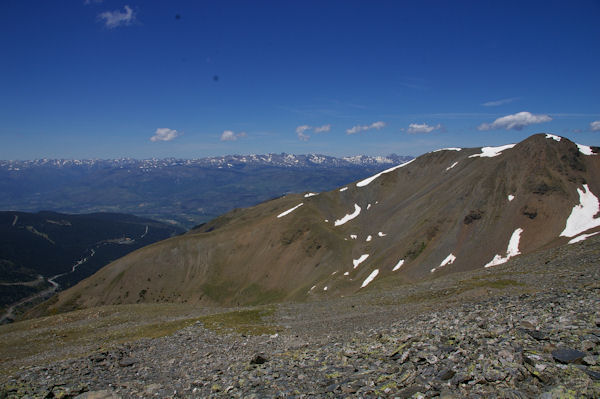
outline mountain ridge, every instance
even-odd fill
[[[433,277],[447,273],[500,265],[514,256],[566,244],[581,235],[561,238],[567,220],[580,203],[581,192],[600,193],[600,158],[595,155],[599,149],[578,145],[558,136],[537,134],[515,145],[435,151],[362,180],[328,192],[295,194],[223,215],[180,237],[157,243],[118,260],[57,298],[51,309],[60,309],[64,306],[87,307],[102,304],[173,301],[213,304],[249,304],[285,300],[308,300],[326,296],[350,295],[364,289]],[[154,282],[147,284],[134,277],[141,272]],[[154,283],[156,277],[169,269],[169,278]],[[597,210],[584,218],[594,220]]]
[[[66,213],[121,212],[177,224],[188,229],[236,208],[251,206],[266,200],[302,190],[328,190],[346,182],[365,177],[408,158],[399,156],[381,157],[349,157],[345,160],[333,157],[315,155],[299,156],[287,154],[272,154],[256,156],[230,156],[189,160],[179,159],[55,160],[44,159],[35,161],[0,161],[0,209],[6,209],[35,212],[43,209]]]
[[[54,158],[44,158],[29,160],[0,160],[0,169],[4,168],[10,171],[17,171],[21,168],[26,168],[43,166],[62,167],[74,166],[87,167],[115,167],[136,166],[142,169],[176,166],[233,167],[241,163],[256,166],[266,166],[306,167],[311,164],[315,164],[332,167],[359,165],[391,164],[399,161],[414,158],[410,156],[400,156],[392,153],[386,156],[375,156],[359,155],[338,157],[320,154],[305,154],[269,153],[267,154],[255,154],[243,155],[237,154],[199,158],[146,158],[142,159],[128,158],[100,159],[76,159]]]

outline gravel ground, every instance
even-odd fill
[[[90,354],[47,363],[43,354],[28,358],[15,373],[0,380],[0,397],[126,398],[149,397],[234,397],[253,398],[276,397],[530,398],[600,397],[600,239],[590,239],[583,243],[521,257],[504,266],[468,273],[453,274],[421,283],[380,290],[334,300],[280,304],[264,322],[280,329],[277,334],[247,335],[234,331],[212,330],[200,321],[169,336],[95,348]]]

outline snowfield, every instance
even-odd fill
[[[572,244],[583,241],[590,237],[600,233],[600,232],[594,232],[596,233],[583,234],[576,237],[572,239],[568,242],[568,244]]]
[[[520,237],[523,230],[522,228],[517,228],[513,233],[509,241],[505,258],[497,254],[491,261],[484,266],[486,268],[506,263],[510,258],[516,256],[520,254],[519,247]]]
[[[362,254],[358,259],[354,260],[353,261],[353,268],[356,269],[360,264],[361,263],[365,261],[369,256],[369,254]]]
[[[375,175],[361,181],[356,184],[357,187],[362,187],[366,186],[376,179],[382,175],[403,167],[413,162],[416,158],[414,159],[399,165],[393,167],[383,171]]]
[[[482,157],[495,157],[499,155],[505,150],[513,148],[516,144],[507,144],[509,145],[505,145],[496,147],[483,147],[480,154],[476,154],[469,156],[469,158]]]
[[[590,229],[600,226],[600,217],[595,218],[595,216],[600,210],[600,203],[597,197],[592,193],[587,184],[583,184],[583,190],[577,189],[579,196],[580,204],[574,206],[571,213],[566,222],[565,229],[561,232],[560,236],[573,237]]]
[[[355,218],[359,215],[361,211],[361,207],[356,204],[354,205],[355,209],[354,212],[350,214],[347,214],[342,218],[334,222],[334,226],[337,226],[342,225],[351,220]]]
[[[279,218],[280,218],[289,214],[304,204],[302,203],[300,203],[300,204],[290,209],[283,212],[276,217]]]
[[[577,144],[575,145],[577,145],[580,152],[585,155],[596,155],[591,148],[591,147],[585,145]]]
[[[369,283],[373,281],[374,278],[378,275],[379,271],[378,269],[375,269],[363,282],[361,286],[361,288],[362,288],[366,287]]]
[[[404,263],[404,259],[401,259],[394,267],[392,270],[393,271],[397,271]]]
[[[447,167],[446,170],[447,171],[455,167],[458,163],[459,162],[454,162],[451,166]]]
[[[453,264],[456,259],[456,257],[454,254],[450,253],[440,264],[438,267],[434,268],[431,269],[431,273],[435,272],[436,270],[449,264]]]

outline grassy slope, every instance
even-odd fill
[[[458,259],[452,264],[440,269],[437,274],[479,269],[497,254],[505,254],[509,239],[516,228],[524,228],[519,247],[522,254],[567,243],[559,235],[572,208],[579,200],[576,189],[585,181],[595,193],[600,192],[600,157],[582,155],[574,144],[565,140],[558,143],[538,134],[495,158],[469,158],[480,150],[446,151],[427,154],[395,172],[383,175],[365,187],[350,186],[344,193],[336,190],[308,198],[298,195],[291,195],[250,208],[229,213],[185,235],[147,247],[115,262],[78,286],[61,294],[50,310],[61,311],[104,304],[168,302],[239,305],[346,295],[360,291],[360,284],[376,268],[380,271],[377,280],[388,280],[400,284],[429,277],[432,269],[452,252]],[[363,207],[359,217],[341,226],[334,226],[333,221],[354,210],[354,203]],[[356,259],[362,254],[370,254],[369,258],[355,270],[351,259]],[[303,206],[281,219],[275,216],[303,202]],[[397,273],[391,270],[399,259],[405,259],[405,264]],[[514,201],[507,201],[508,194],[516,195]],[[359,235],[357,240],[349,239],[351,234]],[[385,232],[386,237],[378,237],[377,232]],[[457,167],[446,170],[456,161]]]

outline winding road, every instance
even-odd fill
[[[112,240],[106,240],[95,244],[93,248],[86,250],[86,256],[75,262],[70,271],[52,276],[45,279],[51,286],[51,287],[32,295],[22,299],[19,301],[10,305],[5,312],[0,318],[0,325],[13,322],[15,317],[14,310],[18,307],[43,297],[50,296],[58,290],[61,285],[55,281],[59,278],[75,272],[79,266],[83,265],[96,254],[96,250],[101,246],[106,245],[111,243],[116,244],[132,244],[135,240],[126,241],[122,239],[116,239]],[[44,278],[43,276],[39,275],[37,279],[29,282],[7,283],[2,283],[1,285],[23,285],[34,286],[42,282]],[[146,224],[145,232],[138,238],[141,239],[147,235],[149,228]]]

